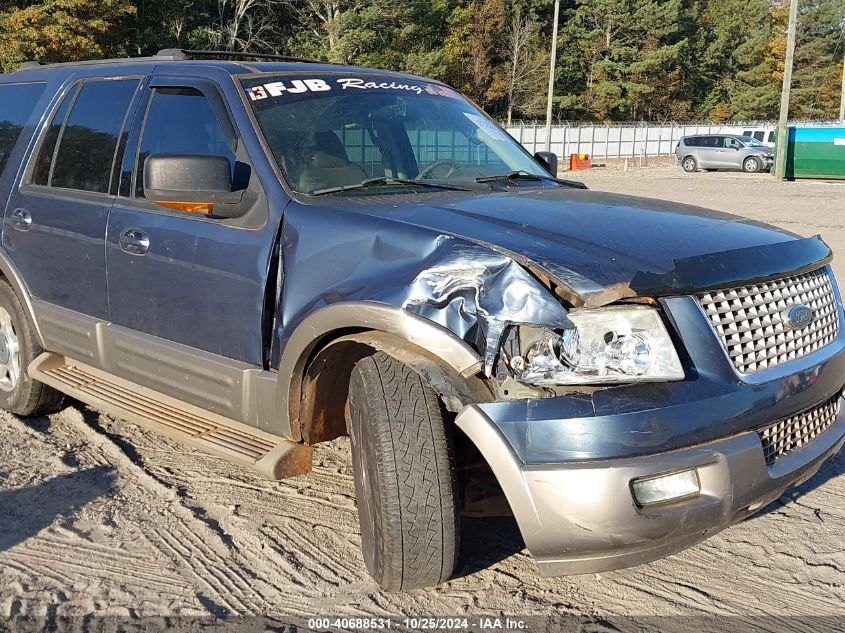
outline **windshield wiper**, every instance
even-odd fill
[[[515,182],[537,182],[550,181],[563,186],[581,189],[587,189],[586,185],[580,182],[563,180],[550,176],[545,176],[522,171],[515,171],[505,174],[475,178],[477,183],[503,183],[507,184]]]
[[[397,178],[379,177],[365,180],[359,183],[321,189],[310,192],[310,195],[318,196],[354,190],[393,185],[395,184],[409,186],[415,186],[432,189],[459,191],[469,191],[464,188],[439,183]]]

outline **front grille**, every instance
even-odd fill
[[[758,431],[763,447],[766,464],[771,465],[779,458],[789,453],[799,450],[825,431],[834,423],[839,412],[841,400],[841,393],[814,408],[791,417]]]
[[[840,324],[831,276],[826,267],[810,272],[747,286],[702,293],[696,297],[714,328],[739,374],[750,374],[800,358],[829,344],[838,336]],[[801,329],[791,329],[786,325],[784,313],[794,306],[803,304],[813,310],[814,320]]]

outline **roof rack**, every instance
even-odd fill
[[[162,51],[154,57],[147,56],[145,57],[127,58],[101,59],[76,61],[72,62],[60,62],[54,63],[50,62],[28,61],[23,62],[18,66],[17,71],[23,71],[55,66],[67,67],[84,66],[112,63],[158,62],[167,60],[172,61],[187,59],[182,52],[175,49],[170,49],[167,51]],[[178,51],[179,55],[175,55]]]
[[[265,60],[314,64],[330,63],[294,57],[260,53],[221,51],[191,50],[171,48],[161,50],[154,56],[131,58],[88,60],[74,62],[54,63],[47,63],[36,61],[26,61],[20,64],[16,70],[21,71],[32,70],[52,66],[86,66],[100,64],[121,62],[122,63],[172,61],[183,61],[193,59],[215,59],[239,61],[248,60]]]
[[[265,60],[289,62],[322,64],[331,62],[323,62],[316,60],[272,54],[244,52],[201,50],[175,49],[163,49],[157,53],[156,57],[166,57],[170,59],[183,60],[187,60],[201,58],[211,58],[229,60]]]

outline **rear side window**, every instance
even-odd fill
[[[208,98],[199,90],[192,88],[158,88],[152,94],[140,143],[136,182],[136,197],[144,198],[143,183],[143,171],[145,159],[151,155],[168,154],[214,155],[226,157],[233,167],[235,162],[232,133],[223,125]]]
[[[69,109],[78,91],[78,85],[67,93],[59,107],[52,117],[50,124],[44,136],[34,167],[31,182],[37,185],[48,185],[56,146]]]
[[[118,137],[123,127],[129,106],[138,84],[138,80],[118,80],[114,81],[95,81],[84,83],[60,134],[49,185],[55,187],[108,194]]]
[[[701,138],[689,137],[691,138],[686,138],[684,142],[686,146],[691,147],[695,147],[700,146],[701,142]]]
[[[765,137],[765,132],[763,131],[755,131],[753,135],[754,138],[759,141],[763,141]]]
[[[32,83],[29,84],[0,85],[0,176],[8,163],[9,157],[17,142],[23,129],[45,89],[45,83]]]
[[[768,142],[770,143],[774,143],[775,141],[776,134],[774,131],[770,131],[768,134]]]

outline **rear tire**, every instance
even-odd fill
[[[743,162],[743,170],[747,173],[755,173],[759,172],[762,168],[761,162],[757,158],[751,157],[747,157]]]
[[[436,585],[449,579],[455,567],[459,548],[459,524],[456,475],[452,438],[444,421],[443,410],[436,393],[411,369],[384,353],[379,352],[358,362],[353,371],[350,382],[347,416],[351,440],[356,494],[362,538],[362,553],[368,572],[387,591],[400,591]]]
[[[29,364],[43,352],[35,335],[35,330],[14,290],[4,281],[0,281],[0,408],[23,417],[44,415],[56,412],[61,408],[64,398],[64,394],[28,376],[27,371]]]
[[[686,156],[682,161],[682,166],[685,172],[692,173],[696,172],[698,168],[697,160],[692,156]]]

